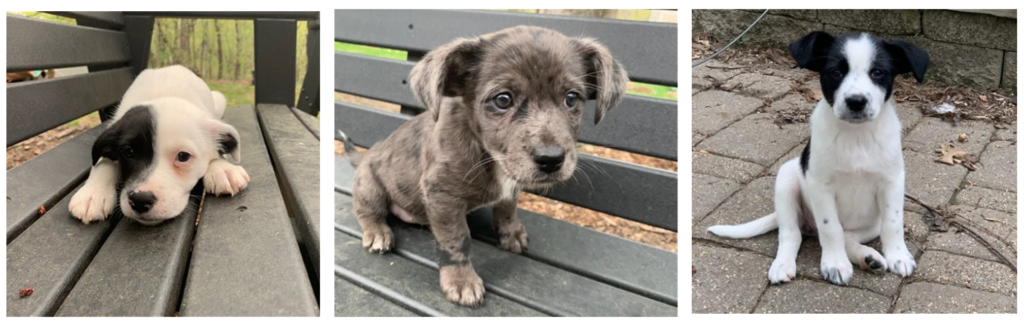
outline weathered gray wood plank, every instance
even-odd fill
[[[282,196],[253,108],[249,106],[228,108],[224,119],[240,132],[243,157],[241,165],[245,167],[251,178],[248,188],[233,197],[209,197],[205,199],[196,236],[180,314],[184,316],[257,316],[288,315],[317,316],[319,311]]]
[[[440,288],[438,270],[424,266],[397,255],[384,255],[372,254],[363,249],[359,238],[340,232],[335,232],[335,264],[343,267],[401,295],[401,299],[412,300],[418,304],[427,306],[446,316],[547,316],[535,310],[491,293],[485,293],[484,306],[477,308],[466,308],[447,302]],[[335,193],[336,213],[340,219],[354,219],[351,210],[351,198],[345,195]]]
[[[156,226],[146,226],[125,218],[114,229],[57,312],[56,316],[172,316],[176,312],[195,229],[195,223],[203,189],[201,183],[191,192],[194,196],[182,215]]]
[[[41,206],[47,211],[54,209],[54,204],[85,180],[92,163],[91,153],[92,143],[107,126],[101,125],[78,136],[12,169],[7,172],[7,187],[6,216],[7,225],[6,234],[8,244],[40,216],[39,212]]]
[[[117,223],[117,218],[110,219],[86,225],[71,216],[68,210],[71,192],[6,247],[7,316],[48,316],[53,315],[101,246],[106,237]],[[35,292],[30,296],[20,298],[19,289],[31,288]]]
[[[418,315],[395,304],[371,293],[359,287],[340,278],[335,277],[335,317],[418,317]]]
[[[40,69],[124,63],[130,59],[127,36],[122,32],[56,23],[13,15],[7,15],[7,71],[23,71]]]
[[[579,138],[583,142],[673,160],[677,160],[677,122],[678,106],[676,101],[667,100],[635,95],[626,95],[618,106],[608,112],[600,125],[592,124],[596,101],[587,101]],[[414,98],[406,79],[415,62],[385,59],[350,53],[335,52],[335,90],[356,95],[400,104],[406,107],[422,108],[422,104]]]
[[[676,307],[641,296],[525,257],[504,251],[480,241],[473,241],[471,252],[472,261],[489,292],[550,315],[567,316],[676,316]],[[401,223],[391,225],[396,238],[396,249],[390,255],[397,255],[436,269],[436,242],[428,229]],[[350,214],[336,214],[336,229],[353,237],[362,237],[358,221]],[[346,204],[342,201],[338,201],[336,210]],[[342,195],[336,193],[336,199]]]
[[[321,121],[317,117],[304,112],[295,108],[291,108],[292,111],[314,136],[319,140],[319,134],[320,130],[319,126]]]
[[[294,223],[297,228],[299,240],[307,250],[313,266],[320,266],[320,199],[319,142],[299,120],[289,107],[283,105],[259,104],[257,110],[263,133],[281,185],[290,216],[295,219]],[[319,277],[319,270],[314,272]]]
[[[548,191],[543,192],[544,196],[651,225],[675,231],[678,224],[677,200],[678,182],[676,173],[625,162],[598,157],[586,154],[579,154],[578,167],[572,179]],[[344,131],[355,144],[364,147],[370,147],[374,144],[385,139],[399,126],[412,117],[343,103],[336,103],[335,116],[335,127]]]
[[[16,83],[7,85],[7,147],[87,114],[119,102],[133,80],[130,67],[60,78]]]
[[[531,25],[554,29],[568,36],[579,36],[594,37],[609,48],[614,55],[629,71],[632,80],[673,86],[677,85],[678,24],[628,21],[620,20],[473,10],[335,10],[335,40],[419,52],[424,52],[451,41],[458,37],[472,37],[519,25]]]

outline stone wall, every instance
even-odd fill
[[[771,10],[738,44],[785,48],[791,42],[812,31],[821,30],[835,34],[857,31],[866,31],[883,37],[900,39],[912,42],[922,47],[931,54],[932,62],[926,78],[951,84],[979,88],[1016,88],[1016,19],[979,13],[943,10]],[[747,28],[760,14],[763,10],[693,10],[692,23],[694,32],[707,32],[722,42],[727,42]]]

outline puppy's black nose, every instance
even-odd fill
[[[144,191],[131,191],[128,196],[130,207],[135,211],[139,213],[144,213],[150,210],[157,199],[152,192]]]
[[[565,152],[561,147],[555,146],[547,146],[534,149],[532,156],[539,170],[545,173],[553,173],[558,171],[561,167],[565,156]]]
[[[866,97],[860,96],[854,96],[848,97],[845,101],[850,111],[855,112],[861,112],[865,108],[867,101]]]

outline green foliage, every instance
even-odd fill
[[[9,11],[7,13],[12,15],[16,15],[30,18],[71,25],[76,25],[76,21],[75,19],[44,13],[32,11],[19,11],[15,12]]]
[[[241,81],[251,81],[254,68],[254,24],[252,20],[226,20],[175,18],[157,18],[154,24],[150,57],[148,66],[152,68],[178,64],[186,66],[195,71],[206,80]],[[300,20],[297,25],[296,54],[296,80],[301,81],[305,76],[308,61],[306,48],[308,31],[308,23]]]
[[[335,51],[354,53],[359,54],[377,57],[404,61],[407,60],[407,51],[369,46],[342,42],[335,42],[334,47]]]

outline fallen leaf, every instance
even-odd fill
[[[979,93],[978,98],[982,101],[983,101],[987,102],[988,100],[987,96],[980,94]]]
[[[961,160],[968,153],[964,151],[957,148],[951,144],[943,144],[936,152],[942,154],[940,158],[936,159],[937,162],[941,162],[950,165],[959,164]]]
[[[23,288],[19,290],[19,293],[21,297],[25,297],[30,296],[34,293],[34,289],[30,287],[28,288]]]
[[[46,212],[46,208],[44,206],[40,206],[38,211],[40,215],[44,215]]]
[[[967,135],[964,133],[960,133],[957,138],[958,141],[961,142],[966,142],[967,140]]]

